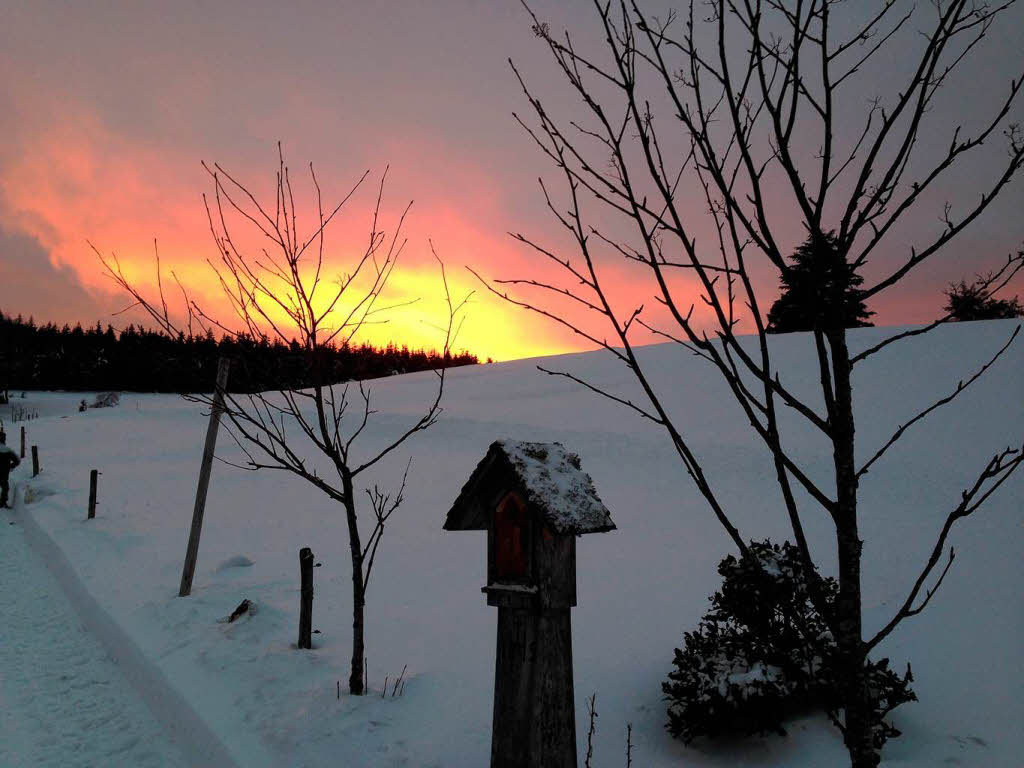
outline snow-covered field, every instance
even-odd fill
[[[694,627],[718,581],[715,566],[730,544],[672,455],[664,435],[626,410],[536,370],[531,360],[451,371],[442,420],[366,481],[396,482],[411,451],[414,456],[405,503],[387,531],[369,588],[367,630],[370,697],[346,696],[351,621],[346,528],[341,511],[319,492],[288,476],[215,465],[192,598],[176,598],[206,423],[200,408],[175,397],[125,394],[118,408],[76,413],[80,393],[29,393],[27,401],[42,417],[26,423],[30,444],[39,445],[43,473],[31,480],[28,460],[15,471],[18,511],[28,537],[108,649],[187,753],[224,766],[226,751],[238,766],[482,766],[488,763],[496,615],[479,590],[485,579],[485,535],[441,531],[445,513],[490,443],[498,437],[561,442],[579,454],[619,529],[578,540],[578,606],[573,612],[577,732],[584,753],[587,696],[598,693],[594,766],[625,766],[626,722],[633,723],[634,766],[840,766],[847,760],[839,736],[820,715],[794,721],[788,737],[686,747],[668,737],[660,687],[683,631]],[[1024,475],[1017,475],[952,535],[958,557],[942,588],[924,613],[910,620],[880,649],[900,669],[911,660],[920,702],[902,706],[894,718],[905,734],[885,749],[885,766],[1019,766],[1024,748],[1024,651],[1022,499]],[[993,453],[1024,438],[1024,342],[1019,340],[982,380],[909,432],[861,484],[868,632],[887,620],[917,573],[946,514]],[[676,348],[658,345],[642,352],[746,538],[786,537],[785,520],[766,456],[706,365]],[[1000,347],[1015,325],[1001,321],[946,327],[878,354],[855,372],[860,455],[868,456],[919,408],[949,393]],[[434,383],[429,372],[374,382],[375,431],[365,437],[368,451],[408,424]],[[317,557],[313,652],[295,650],[299,596],[298,549],[310,545]],[[635,398],[630,373],[602,354],[580,354],[544,361]],[[795,387],[812,391],[814,369],[806,336],[774,339],[776,358]],[[827,479],[828,454],[793,422],[788,433],[814,476]],[[815,511],[806,520],[812,546],[827,571],[834,570],[829,524]],[[18,637],[19,614],[6,582],[0,593],[0,638]],[[100,469],[98,517],[85,521],[89,469]],[[256,602],[255,614],[234,624],[218,623],[245,597]],[[380,696],[386,674],[391,680],[407,666],[404,696]],[[868,329],[852,333],[854,351],[892,330]],[[237,460],[238,451],[222,431],[219,454]],[[35,736],[3,720],[29,751]],[[40,646],[59,642],[56,631],[36,637]],[[17,443],[17,426],[7,423],[9,442]]]

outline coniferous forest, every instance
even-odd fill
[[[228,355],[233,361],[228,390],[243,393],[310,386],[310,355],[300,344],[245,337],[215,337],[211,331],[204,335],[171,337],[163,333],[130,325],[119,332],[109,325],[83,329],[81,325],[57,327],[53,322],[38,326],[32,318],[12,317],[0,311],[0,391],[35,389],[89,391],[105,390],[176,393],[212,391],[219,357]],[[479,363],[476,356],[465,351],[446,357],[433,350],[414,350],[389,344],[383,348],[367,345],[328,347],[321,362],[327,381],[334,383]]]

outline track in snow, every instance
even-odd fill
[[[116,766],[177,768],[188,764],[99,642],[84,629],[78,615],[49,570],[28,545],[24,531],[10,510],[0,510],[0,766],[7,768],[58,766],[65,768]]]

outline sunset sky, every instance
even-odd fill
[[[277,140],[281,141],[299,194],[300,226],[313,224],[307,163],[313,161],[327,202],[341,197],[367,168],[371,176],[347,206],[327,242],[335,272],[342,273],[367,234],[377,183],[390,164],[384,196],[384,228],[390,231],[403,207],[415,200],[405,228],[408,242],[392,286],[392,299],[422,298],[416,305],[371,330],[370,339],[431,346],[440,342],[436,326],[444,314],[438,269],[430,253],[429,237],[445,261],[454,296],[477,288],[458,344],[484,357],[507,359],[589,348],[580,338],[480,291],[465,265],[488,277],[550,276],[550,269],[507,234],[511,231],[560,242],[536,181],[542,175],[557,189],[558,177],[511,115],[529,116],[529,107],[507,62],[512,57],[536,91],[571,115],[574,107],[524,9],[515,0],[401,0],[313,2],[61,2],[0,0],[0,310],[42,321],[127,324],[129,316],[112,316],[128,302],[105,277],[87,239],[105,253],[116,252],[131,277],[149,286],[154,238],[164,261],[206,305],[217,308],[219,299],[204,259],[216,257],[200,196],[212,188],[200,161],[219,162],[272,205]],[[879,324],[921,323],[937,316],[945,284],[996,266],[1024,240],[1024,180],[1019,175],[977,222],[910,280],[872,303]],[[1024,6],[1008,10],[931,115],[938,129],[921,140],[944,152],[956,121],[969,127],[984,107],[996,103],[1023,67]],[[949,177],[942,193],[892,237],[867,272],[881,274],[914,245],[940,232],[943,197],[955,206],[973,203],[1007,151],[1000,136]],[[538,1],[532,6],[555,30],[570,27],[582,47],[601,43],[590,0]],[[848,95],[852,111],[863,110],[875,87],[886,94],[884,72],[899,78],[902,61],[890,59]],[[607,275],[623,303],[647,301],[639,275],[609,261]],[[1008,118],[1020,121],[1024,111],[1019,98]],[[763,292],[774,297],[775,279],[766,277]],[[801,233],[791,227],[785,234],[795,247]],[[1010,291],[1024,292],[1020,279]]]

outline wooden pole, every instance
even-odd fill
[[[219,361],[213,404],[210,415],[202,460],[188,545],[180,585],[179,596],[184,597],[190,595],[196,563],[206,500],[220,419],[224,404],[224,397],[230,366],[230,360],[223,356]]]
[[[88,519],[94,519],[96,510],[97,500],[97,496],[98,470],[92,469],[90,473],[90,487],[88,509]]]
[[[33,467],[33,471],[32,476],[34,477],[38,475],[40,471],[38,453],[38,448],[35,444],[31,448],[32,463]]]
[[[570,607],[550,609],[499,606],[492,739],[491,768],[573,768],[577,765]]]
[[[313,588],[313,576],[314,556],[310,548],[305,547],[300,550],[299,556],[301,585],[300,596],[300,609],[298,649],[311,649],[312,614]]]
[[[20,458],[24,460],[26,453],[26,438],[25,427],[22,425],[20,429],[21,442],[20,443]]]

